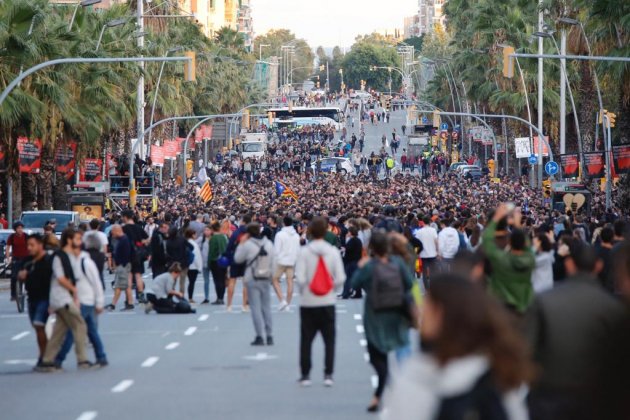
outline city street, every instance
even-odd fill
[[[364,412],[372,390],[372,370],[367,363],[361,317],[362,309],[361,300],[340,301],[337,307],[337,353],[334,388],[323,388],[323,346],[320,338],[315,341],[313,356],[312,388],[300,388],[297,383],[298,370],[299,316],[295,305],[289,313],[277,313],[275,301],[273,314],[275,347],[252,347],[248,344],[254,337],[250,314],[240,312],[240,288],[233,313],[227,313],[222,306],[197,305],[197,313],[189,315],[145,315],[140,305],[132,312],[103,313],[99,327],[111,366],[96,371],[77,371],[73,353],[68,356],[63,373],[42,374],[31,372],[37,356],[35,337],[25,314],[18,314],[6,291],[0,294],[0,387],[3,391],[0,407],[4,419],[134,419],[138,418],[167,419],[183,418],[296,419],[308,413],[308,419],[354,419],[371,418]],[[106,301],[110,301],[112,292],[108,289]]]

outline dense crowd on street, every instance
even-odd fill
[[[550,211],[538,190],[530,188],[524,178],[496,184],[486,177],[474,182],[451,175],[446,158],[437,152],[395,170],[386,162],[394,156],[399,163],[406,150],[386,150],[397,138],[384,139],[382,152],[363,156],[362,134],[349,138],[344,131],[339,143],[327,127],[310,127],[280,132],[277,144],[260,160],[220,157],[206,171],[212,187],[212,199],[205,203],[199,198],[200,184],[168,180],[160,186],[157,212],[144,203],[122,212],[112,211],[86,225],[65,227],[59,241],[54,234],[54,220],[47,222],[44,234],[26,235],[18,222],[7,246],[14,260],[13,295],[18,282],[24,282],[28,295],[28,310],[39,348],[38,372],[59,371],[74,341],[79,369],[105,367],[108,363],[96,320],[102,311],[135,310],[138,303],[147,314],[192,313],[202,305],[224,306],[227,312],[249,312],[254,330],[252,346],[285,345],[274,341],[272,306],[289,313],[298,305],[300,322],[299,386],[312,385],[311,347],[318,332],[323,337],[325,352],[323,385],[334,386],[336,337],[336,303],[341,299],[364,299],[363,319],[369,358],[379,380],[367,408],[387,419],[612,419],[628,417],[624,399],[629,393],[630,224],[625,212],[605,208],[602,194],[594,195],[590,213]],[[356,171],[324,172],[317,162],[320,157],[346,150]],[[239,280],[243,283],[243,307],[233,305]],[[50,339],[44,332],[49,313],[57,314]],[[97,363],[88,360],[86,341],[91,341]],[[196,284],[203,288],[203,300],[195,302]],[[114,288],[113,300],[105,302],[105,289]],[[106,284],[104,272],[113,272],[113,282]],[[144,270],[151,270],[151,281],[143,282]],[[297,303],[292,301],[294,288],[300,296]]]

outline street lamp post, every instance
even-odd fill
[[[121,18],[119,19],[115,19],[107,22],[102,28],[95,48],[96,53],[99,49],[104,33],[107,28],[110,28],[123,25],[127,22],[127,19]]]
[[[77,12],[79,7],[87,7],[92,5],[97,4],[102,2],[102,0],[80,0],[76,3],[70,22],[69,21],[68,31],[70,31],[71,30],[75,20]]]

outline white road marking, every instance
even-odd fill
[[[125,391],[132,385],[133,385],[134,381],[130,379],[125,379],[111,389],[111,392],[116,393],[121,393]]]
[[[0,315],[1,320],[2,319],[9,318],[20,318],[27,317],[27,315],[25,314],[8,314],[6,315]]]
[[[364,360],[367,362],[371,361],[370,360],[369,354],[368,353],[364,353]]]
[[[181,344],[178,342],[172,342],[165,346],[165,349],[168,350],[172,350],[178,347]]]
[[[356,329],[357,333],[361,334],[364,333],[364,329],[363,325],[356,325]]]
[[[33,365],[38,361],[35,359],[9,359],[11,360],[6,360],[5,359],[4,364],[11,365],[18,365],[22,364],[29,365]]]
[[[92,420],[96,418],[98,414],[96,411],[85,411],[87,412],[83,412],[77,419],[78,420]]]
[[[366,339],[363,339],[359,340],[359,342],[362,347],[366,347],[367,345],[367,341]]]
[[[201,315],[198,319],[198,321],[205,321],[209,319],[209,315],[208,314],[205,314]]]
[[[192,326],[194,327],[189,327],[184,333],[184,335],[189,336],[193,335],[196,332],[197,328],[197,327]]]
[[[16,341],[21,339],[25,337],[31,333],[28,331],[24,331],[16,335],[11,338],[12,341]]]
[[[261,361],[277,359],[279,357],[274,355],[269,355],[266,353],[258,353],[254,356],[245,356],[244,358],[248,360]]]
[[[354,314],[354,320],[362,320],[362,315],[360,314]]]
[[[141,367],[151,367],[156,364],[159,359],[159,357],[157,357],[153,356],[146,359],[141,365]]]
[[[336,313],[341,314],[343,314],[347,313],[347,310],[343,309],[338,309],[337,308]]]
[[[372,375],[371,378],[371,383],[373,388],[377,388],[378,386],[378,376],[374,375]]]
[[[168,336],[169,334],[170,336],[170,332],[168,331],[162,334],[162,338],[164,338]]]

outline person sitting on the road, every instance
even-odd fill
[[[36,332],[36,336],[39,349],[39,355],[37,365],[41,365],[42,358],[48,341],[45,331],[45,327],[48,317],[50,286],[52,274],[52,259],[44,248],[43,236],[34,233],[27,238],[27,246],[30,257],[26,259],[22,269],[18,274],[19,280],[25,282],[25,287],[28,294],[28,312],[31,323]]]
[[[184,294],[175,289],[175,283],[183,271],[181,265],[176,262],[171,264],[167,272],[160,275],[153,279],[152,292],[147,294],[147,299],[149,303],[145,306],[145,313],[148,314],[153,310],[160,314],[183,313],[194,313],[196,312],[184,298]],[[176,303],[173,299],[174,297],[178,299]]]

